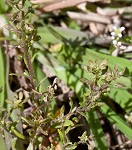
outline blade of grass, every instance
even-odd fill
[[[123,133],[131,140],[132,140],[132,132],[131,128],[127,125],[125,121],[118,116],[112,109],[105,104],[104,103],[103,107],[99,107],[99,109],[106,118],[113,124]]]
[[[46,76],[42,70],[42,68],[40,68],[38,63],[36,62],[34,62],[34,66],[35,74],[37,82],[37,84],[40,84],[39,88],[39,92],[45,92],[50,84],[49,81]]]
[[[0,64],[1,71],[0,76],[0,87],[2,90],[0,93],[0,107],[3,107],[4,106],[5,94],[6,90],[5,83],[5,76],[6,78],[5,70],[6,66],[5,68],[5,58],[3,54],[3,48],[0,47],[0,61],[1,59]]]
[[[5,142],[2,136],[2,134],[0,134],[0,146],[1,150],[7,150],[7,148],[5,144]]]
[[[132,3],[132,0],[116,0],[114,1],[121,2]]]
[[[0,13],[4,13],[7,9],[7,4],[6,6],[5,0],[0,0]]]
[[[59,27],[49,26],[45,26],[47,27],[40,27],[37,29],[38,33],[41,37],[41,38],[40,42],[43,43],[54,43],[52,44],[59,43],[66,43],[66,42],[72,45],[80,46],[87,45],[95,44],[102,45],[109,45],[111,40],[110,40],[106,38],[105,42],[103,39],[104,38],[98,37],[100,36],[95,36],[91,33],[90,32],[88,33],[71,29],[70,28],[66,29]]]
[[[122,107],[125,111],[126,112],[128,113],[131,112],[132,108],[132,102],[131,104],[132,97],[131,93],[130,93],[126,90],[122,89],[118,89],[112,88],[109,94],[108,94],[111,99],[112,99],[121,106],[121,109]]]
[[[7,90],[6,86],[7,74],[6,74],[8,69],[9,69],[7,64],[6,66],[6,58],[4,54],[4,49],[0,47],[0,61],[1,59],[0,64],[1,71],[0,76],[0,85],[2,88],[2,92],[0,94],[0,107],[4,107],[5,100],[7,97]],[[4,132],[5,140],[3,139],[0,140],[1,142],[1,144],[0,145],[4,148],[2,149],[6,148],[6,150],[9,150],[11,147],[11,142],[10,142],[12,137],[11,136],[10,134],[5,131]],[[1,136],[0,138],[4,138],[2,137],[2,133],[0,136]],[[7,110],[6,106],[5,107]]]
[[[102,127],[99,120],[97,113],[95,110],[91,110],[90,112],[86,113],[86,119],[89,124],[90,129],[92,133],[94,136],[95,143],[97,148],[99,149],[97,150],[103,150],[101,149],[106,150],[108,149],[106,141],[104,137],[104,133],[102,129]]]
[[[9,81],[9,59],[7,55],[6,57],[3,58],[6,60],[5,66],[6,65],[5,77],[6,79],[5,78],[6,92],[6,97],[4,98],[9,99],[13,101],[14,101],[14,93],[10,90]],[[11,120],[14,121],[18,120],[19,119],[19,122],[17,126],[16,126],[18,133],[23,134],[22,124],[21,121],[18,117],[20,113],[20,111],[18,110],[14,110],[10,117]],[[5,137],[5,139],[7,147],[8,150],[11,149],[13,143],[11,142],[14,140],[13,136],[9,133],[5,131],[4,133]],[[20,149],[18,150],[23,150],[24,148],[23,141],[19,139],[17,139],[15,143],[16,144],[15,147],[18,148]],[[6,104],[5,107],[8,111],[10,108],[9,104]]]

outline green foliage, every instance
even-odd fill
[[[132,36],[125,36],[121,38],[121,41],[129,44],[132,44]]]
[[[0,94],[0,100],[1,98],[0,103],[0,107],[3,107],[4,106],[4,102],[6,94],[5,80],[5,75],[6,77],[5,71],[6,73],[5,66],[5,56],[3,54],[3,48],[0,47],[0,58],[1,62],[0,60],[0,65],[2,73],[0,75],[0,89],[1,87]]]
[[[0,0],[0,14],[5,13],[7,11],[7,7],[6,2],[5,0]]]

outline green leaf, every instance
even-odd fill
[[[14,135],[19,138],[23,140],[25,140],[26,139],[24,135],[17,131],[14,127],[15,126],[11,126],[11,130]]]
[[[5,65],[6,63],[5,62],[4,49],[3,50],[0,46],[0,66],[1,70],[0,77],[0,86],[2,89],[2,91],[0,93],[0,107],[3,107],[4,105],[5,98],[6,94],[5,79],[6,76],[5,71],[6,71],[5,68],[6,68]]]
[[[34,62],[34,66],[35,74],[37,82],[37,84],[39,84],[41,85],[37,88],[39,88],[39,92],[45,92],[50,84],[47,78],[46,77],[46,76],[42,70],[37,62]]]
[[[69,126],[73,126],[74,125],[72,121],[67,119],[66,119],[64,123],[65,128],[66,127]]]
[[[95,44],[103,45],[104,43],[108,45],[110,44],[110,40],[108,39],[107,39],[104,41],[102,37],[96,36],[98,35],[94,36],[92,33],[88,33],[80,31],[75,30],[68,28],[65,29],[60,27],[50,26],[46,26],[44,27],[38,27],[37,32],[38,30],[38,35],[42,36],[41,37],[40,43],[55,43],[53,44],[58,43],[66,43],[71,45],[72,44],[77,46],[80,45],[78,46],[87,45],[91,45],[92,43]]]
[[[126,42],[124,43],[132,44],[132,36],[124,36],[121,38],[121,42]]]
[[[6,12],[7,8],[7,6],[5,2],[5,0],[0,0],[0,13],[2,13]]]
[[[6,93],[6,98],[12,100],[13,102],[15,94],[10,90],[9,81],[9,60],[7,56],[6,58],[6,76],[5,76],[6,78],[5,83],[6,87],[6,91],[7,95]],[[22,129],[22,124],[18,117],[18,114],[20,114],[19,110],[14,110],[11,115],[11,117],[10,115],[11,120],[15,122],[16,120],[19,121],[19,122],[16,127],[16,129],[15,129],[13,134],[17,134],[19,137],[20,139],[21,137],[22,136],[23,139],[23,135],[22,135],[21,136]],[[13,137],[9,134],[11,133],[6,132],[4,133],[5,137],[6,144],[9,150],[10,148],[11,150],[12,143],[8,141],[13,141]],[[22,140],[18,139],[17,138],[16,146],[15,144],[16,149],[23,150],[24,148]],[[7,103],[6,109],[9,110],[10,110],[10,104],[8,105]]]
[[[108,94],[111,99],[112,99],[117,103],[128,113],[132,111],[132,102],[131,104],[132,97],[131,92],[130,94],[127,90],[121,89],[117,89],[113,88],[109,91],[111,92]]]
[[[33,145],[30,141],[30,143],[27,149],[28,150],[33,150]]]
[[[105,104],[104,103],[103,107],[99,107],[99,109],[108,120],[112,123],[123,133],[131,140],[132,140],[132,132],[131,128],[127,125],[125,121],[118,116],[112,109]]]
[[[57,131],[58,131],[61,142],[63,142],[64,136],[61,130],[58,129]]]
[[[13,104],[13,101],[7,99],[4,101],[8,104]]]
[[[131,3],[132,1],[132,0],[114,0],[117,1],[122,2]]]
[[[99,149],[97,150],[106,150],[108,149],[106,141],[103,130],[102,129],[98,116],[95,110],[91,110],[90,112],[86,113],[85,117],[87,122],[88,122],[91,131],[94,136],[95,143],[97,148]]]
[[[72,150],[76,149],[77,145],[77,143],[70,143],[70,145],[67,145],[65,148],[65,150]]]
[[[3,150],[7,150],[6,144],[3,137],[1,133],[0,134],[0,149]]]

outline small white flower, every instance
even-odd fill
[[[114,31],[115,30],[118,28],[115,26],[112,27]]]
[[[113,36],[110,38],[114,40],[115,38],[115,36]]]
[[[0,22],[1,20],[0,25],[0,29],[2,29],[6,24],[6,19],[2,16],[0,14]]]
[[[118,37],[120,37],[121,39],[122,35],[121,32],[120,34],[119,32]]]
[[[32,31],[34,29],[28,26],[27,29],[27,30]]]
[[[122,26],[120,29],[121,32],[125,30],[125,27]]]
[[[112,41],[113,45],[116,45],[118,43],[116,42],[118,41],[114,40]]]
[[[111,35],[114,36],[115,34],[115,32],[111,32]]]
[[[120,49],[125,50],[126,48],[127,47],[122,45],[121,44]]]
[[[58,79],[56,77],[53,82],[53,84],[57,84]]]
[[[119,46],[121,46],[121,42],[120,41],[116,44]]]
[[[127,119],[128,117],[129,116],[125,114],[125,118]]]
[[[122,36],[122,31],[126,30],[125,29],[125,27],[121,26],[123,27],[118,27],[114,26],[112,27],[114,31],[112,33],[111,31],[111,36],[112,42],[114,46],[120,48],[118,49],[122,49],[122,50],[126,48],[122,47],[122,42],[121,44],[120,39]]]
[[[45,97],[44,97],[43,101],[44,99],[44,103],[45,102],[49,101],[48,100],[47,96]]]
[[[55,83],[54,89],[57,90],[57,85]]]
[[[88,71],[87,68],[87,66],[85,66],[82,68],[86,71]]]

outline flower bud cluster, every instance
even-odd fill
[[[122,33],[125,29],[125,27],[121,26],[123,27],[119,27],[113,26],[113,30],[115,31],[111,32],[111,37],[112,35],[111,39],[112,37],[112,42],[114,46],[119,48],[122,49],[123,47],[122,48],[122,43],[120,41],[121,36],[122,38]]]
[[[118,72],[118,66],[115,66],[114,69],[110,69],[108,66],[108,62],[105,58],[100,64],[97,60],[93,61],[90,60],[88,66],[84,66],[84,69],[89,75],[90,80],[86,79],[87,78],[82,78],[81,81],[83,83],[87,86],[89,90],[88,97],[88,98],[94,102],[100,98],[103,94],[105,94],[110,91],[110,86],[112,82],[121,77],[125,71],[125,69],[124,69],[120,72]],[[116,82],[115,87],[123,87],[126,86],[120,83]]]

